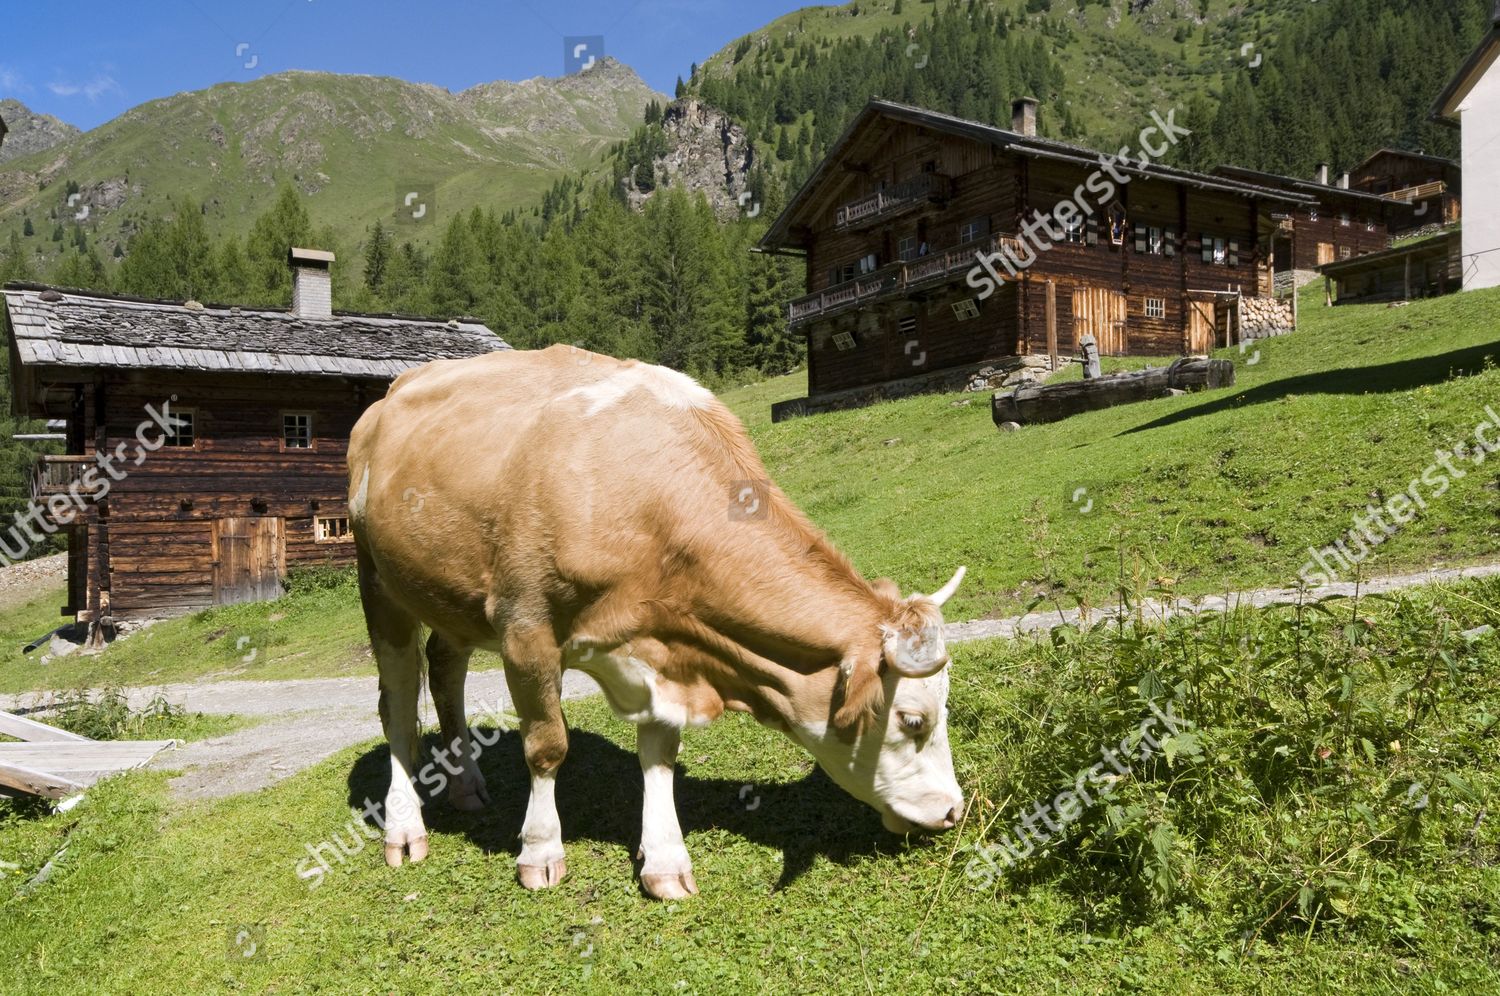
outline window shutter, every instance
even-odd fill
[[[1148,251],[1146,226],[1140,224],[1136,224],[1134,229],[1135,239],[1135,251],[1139,254],[1144,254]]]
[[[1228,250],[1228,261],[1230,266],[1239,266],[1239,261],[1238,253],[1239,251],[1239,244],[1237,240],[1230,240]]]
[[[1163,234],[1164,252],[1167,257],[1174,257],[1176,253],[1176,244],[1177,233],[1171,229],[1166,229]]]
[[[1213,238],[1205,232],[1202,236],[1202,262],[1206,264],[1213,264]]]
[[[1099,219],[1096,217],[1092,217],[1088,220],[1086,240],[1088,245],[1095,246],[1099,244]]]

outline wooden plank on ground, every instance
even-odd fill
[[[72,778],[79,773],[121,771],[139,767],[164,749],[173,746],[174,741],[85,741],[81,742],[19,743],[0,744],[0,762],[16,764]]]
[[[70,780],[7,762],[0,758],[0,785],[47,798],[60,799],[83,790],[84,786]]]
[[[52,741],[82,741],[89,742],[88,738],[16,715],[0,710],[0,734],[17,738],[29,742]]]

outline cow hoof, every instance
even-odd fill
[[[532,891],[553,887],[559,884],[567,874],[567,868],[564,860],[558,860],[544,866],[517,864],[518,879],[523,887]]]
[[[644,891],[652,898],[665,901],[685,898],[690,895],[696,895],[699,891],[692,873],[689,871],[678,874],[642,874],[641,881]]]
[[[428,838],[424,835],[404,841],[396,840],[388,840],[385,844],[385,861],[389,867],[399,867],[402,863],[404,854],[409,853],[410,862],[414,864],[423,861],[428,855]]]

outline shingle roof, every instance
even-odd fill
[[[408,369],[436,359],[465,357],[511,348],[485,326],[474,321],[452,322],[385,316],[337,314],[328,319],[307,319],[283,311],[199,305],[98,296],[28,284],[7,284],[3,290],[16,351],[23,366],[128,368],[297,374],[309,376],[348,376],[391,379]]]

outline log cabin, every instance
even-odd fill
[[[1399,236],[1415,230],[1457,224],[1462,218],[1462,170],[1460,164],[1452,160],[1415,151],[1384,148],[1373,153],[1350,172],[1350,187],[1413,206],[1412,210],[1400,225],[1392,228],[1392,236]]]
[[[1277,243],[1274,265],[1278,274],[1296,271],[1303,282],[1315,278],[1323,265],[1388,249],[1392,232],[1410,230],[1414,206],[1365,190],[1352,188],[1350,174],[1342,174],[1336,182],[1330,183],[1329,166],[1323,163],[1312,181],[1223,164],[1214,171],[1216,175],[1311,196],[1315,202],[1296,207],[1292,212],[1295,237]]]
[[[5,285],[13,415],[66,421],[66,453],[39,458],[32,483],[34,531],[67,536],[68,598],[61,611],[88,625],[91,643],[108,638],[117,622],[277,596],[289,567],[352,562],[345,457],[354,422],[401,372],[435,359],[465,357],[510,348],[483,324],[333,312],[329,253],[293,248],[293,305],[290,311],[213,306],[86,294],[31,284]],[[0,534],[0,553],[13,560],[24,554],[25,535],[19,528]]]
[[[1105,173],[1101,153],[1036,135],[1036,101],[1028,98],[1014,102],[1011,130],[893,102],[874,99],[860,112],[764,236],[758,250],[803,258],[807,294],[791,302],[788,322],[808,339],[809,396],[774,406],[775,420],[922,391],[955,389],[986,364],[1042,356],[1048,366],[1075,352],[1082,335],[1093,335],[1104,355],[1182,355],[1234,343],[1240,296],[1271,296],[1274,242],[1292,237],[1291,211],[1315,202],[1308,194],[1158,165],[1132,158],[1112,165],[1129,182],[1089,184]],[[1049,216],[1052,245],[1013,277],[988,284],[978,261],[997,252],[1026,255],[1021,233],[1040,216]],[[1101,201],[1082,217],[1058,207],[1087,188]]]

